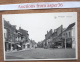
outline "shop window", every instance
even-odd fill
[[[30,48],[30,45],[28,43],[27,47]]]

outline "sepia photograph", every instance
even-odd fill
[[[2,17],[3,39],[3,44],[4,56],[4,60],[7,61],[28,60],[77,60],[78,58],[78,40],[77,33],[78,35],[77,30],[77,12],[57,12],[53,13],[33,13],[17,14],[3,14]]]

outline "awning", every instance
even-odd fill
[[[22,47],[21,46],[17,44],[18,47]]]
[[[16,44],[13,42],[9,42],[7,43]]]

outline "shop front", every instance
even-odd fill
[[[68,38],[67,40],[66,38],[66,48],[72,48],[72,38]]]
[[[54,43],[54,48],[64,48],[64,40],[61,38],[57,38]]]

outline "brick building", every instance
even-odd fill
[[[47,32],[47,34],[45,35],[45,39],[43,43],[45,48],[46,47],[46,48],[54,48],[54,46],[57,46],[60,42],[59,41],[61,41],[60,38],[63,35],[60,36],[61,33],[62,33],[63,27],[62,25],[53,31],[52,29],[49,32]],[[59,36],[60,36],[60,37]]]
[[[21,36],[19,37],[20,39],[20,44],[23,50],[24,49],[26,48],[26,45],[24,44],[29,43],[29,36],[28,31],[23,29],[20,27],[19,28],[18,33],[19,31]]]
[[[47,33],[45,36],[45,38],[43,42],[44,48],[75,48],[75,23],[70,24],[65,30],[63,27],[63,25],[62,25],[53,31],[52,29],[48,32]]]
[[[4,37],[6,34],[5,42],[5,51],[12,50],[16,47],[12,45],[15,44],[16,32],[16,26],[15,25],[11,25],[9,22],[9,21],[4,20],[4,27],[5,31],[4,32]],[[5,32],[6,30],[6,33]]]
[[[49,48],[50,47],[50,43],[52,40],[52,28],[49,32],[48,30],[47,33],[45,36],[45,40],[43,41],[44,47],[45,48]]]
[[[25,30],[20,27],[19,30],[17,30],[15,25],[11,25],[9,22],[9,21],[4,20],[4,35],[5,47],[5,51],[9,51],[18,49],[21,48],[19,49],[24,49],[25,47],[25,43],[29,42],[28,39],[29,41],[29,36],[28,31]]]

